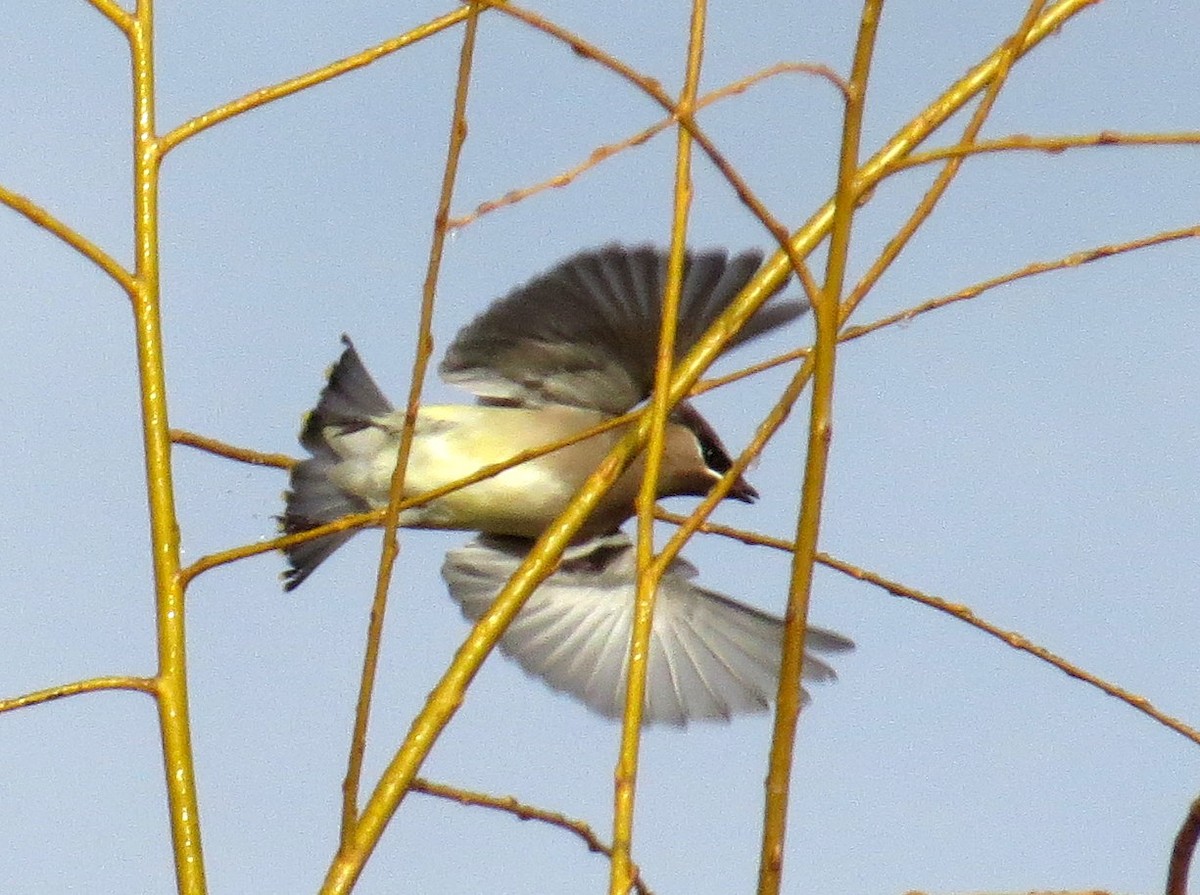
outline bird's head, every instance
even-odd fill
[[[713,428],[690,403],[683,402],[675,409],[668,430],[659,489],[661,496],[705,496],[732,466],[732,461],[726,449]],[[754,503],[759,496],[758,491],[740,474],[726,496],[747,503]]]

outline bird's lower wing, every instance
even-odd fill
[[[683,725],[692,720],[727,719],[735,715],[767,711],[778,686],[783,620],[693,584],[691,566],[680,560],[669,568],[658,589],[650,648],[644,722]],[[632,543],[619,533],[571,549],[555,572],[539,585],[500,641],[501,650],[555,689],[571,694],[599,714],[615,718],[623,712],[636,583]],[[479,619],[528,551],[528,541],[485,537],[448,553],[442,573],[465,616]],[[850,648],[848,639],[817,628],[810,629],[810,650],[833,651]],[[835,676],[831,666],[809,654],[805,664],[805,678],[824,681]]]

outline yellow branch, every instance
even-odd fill
[[[184,583],[180,573],[180,543],[173,489],[167,390],[164,372],[159,280],[158,195],[161,155],[155,132],[153,25],[153,0],[138,0],[129,35],[133,73],[134,125],[134,239],[136,262],[136,287],[132,295],[134,311],[155,592],[158,663],[156,686],[166,791],[179,895],[204,895],[206,888],[190,727],[187,679]]]
[[[586,822],[570,818],[558,812],[554,812],[521,802],[511,796],[498,797],[417,778],[412,782],[411,791],[449,800],[463,805],[482,807],[512,814],[521,820],[536,820],[568,831],[580,838],[590,851],[611,857],[612,849],[603,842]],[[652,895],[651,891],[641,878],[637,866],[632,866],[632,886],[641,895]]]
[[[171,131],[160,139],[161,154],[165,154],[186,140],[224,121],[371,64],[386,56],[455,25],[470,16],[470,6],[464,5],[454,11],[406,33],[333,63],[275,85],[257,90],[236,100],[203,113]]]
[[[357,802],[374,684],[391,575],[398,550],[397,534],[407,469],[425,375],[433,347],[431,333],[437,283],[447,230],[447,221],[463,145],[467,135],[466,110],[476,42],[480,8],[469,3],[461,51],[446,160],[422,300],[417,350],[414,361],[404,423],[395,467],[390,484],[389,501],[384,520],[383,543],[371,612],[347,771],[343,785],[343,805],[339,848],[327,876],[324,891],[337,892],[350,890],[404,794],[401,789],[386,815],[375,814],[358,823]]]
[[[859,198],[856,180],[868,81],[883,0],[869,0],[864,4],[849,82],[850,88],[844,118],[825,282],[813,309],[816,320],[816,338],[811,358],[813,385],[806,460],[791,573],[773,731],[769,755],[758,888],[759,895],[777,895],[780,886],[795,737],[802,699],[801,678],[815,555],[820,524],[832,428],[833,398],[840,302],[847,266],[853,217]]]
[[[126,293],[132,295],[136,287],[132,275],[121,265],[102,249],[70,227],[30,200],[0,185],[0,202],[21,214],[31,221],[54,235],[99,267],[121,286]]]
[[[127,35],[131,33],[134,23],[133,16],[113,0],[87,0],[92,6]]]
[[[0,714],[12,710],[40,704],[67,697],[85,693],[119,690],[142,692],[152,696],[156,694],[156,682],[152,679],[128,676],[107,676],[78,681],[41,690],[6,699],[0,700]]]
[[[173,443],[183,445],[247,464],[273,467],[290,470],[298,461],[286,454],[261,452],[233,445],[219,440],[181,429],[170,429],[170,437]]]
[[[648,664],[656,594],[663,571],[654,564],[654,511],[664,449],[667,419],[672,410],[668,387],[671,379],[687,243],[687,228],[693,193],[691,164],[693,139],[686,128],[680,127],[677,132],[675,183],[668,270],[662,304],[654,380],[647,421],[648,434],[642,479],[636,500],[637,518],[636,545],[637,578],[620,748],[614,774],[614,813],[613,840],[609,895],[627,895],[633,878],[632,843],[636,785]],[[706,15],[705,0],[693,0],[685,76],[678,105],[678,119],[687,121],[695,112],[703,53]]]
[[[893,165],[891,172],[913,168],[943,160],[1003,152],[1030,151],[1056,155],[1070,149],[1122,146],[1200,145],[1200,132],[1164,133],[1135,133],[1105,130],[1094,134],[1049,136],[1036,137],[1022,134],[971,143],[960,143],[946,147],[913,154]]]

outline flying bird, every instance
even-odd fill
[[[415,497],[537,448],[550,445],[624,414],[649,398],[653,387],[668,256],[656,248],[611,246],[574,255],[491,305],[457,334],[440,365],[440,377],[475,394],[477,403],[420,406],[405,477],[404,498]],[[633,513],[645,462],[639,456],[617,479],[550,576],[537,587],[498,645],[526,670],[605,716],[616,717],[622,711],[636,581],[633,542],[618,529]],[[768,710],[777,689],[784,621],[695,584],[695,567],[676,558],[659,585],[652,633],[644,721],[678,724]],[[400,513],[401,526],[478,531],[477,539],[448,553],[441,572],[452,596],[469,619],[478,619],[548,525],[554,520],[627,429],[621,425],[524,462]],[[299,437],[310,457],[294,465],[280,525],[285,534],[305,531],[344,516],[386,507],[406,413],[393,407],[370,376],[349,338],[342,336],[345,347]],[[763,261],[759,252],[704,251],[686,254],[675,347],[681,358],[746,285]],[[686,400],[676,407],[668,422],[657,496],[704,496],[733,464],[713,427]],[[355,532],[339,532],[286,548],[285,590],[293,590]],[[771,296],[730,344],[741,344],[798,318],[808,305]],[[803,674],[808,681],[833,679],[833,669],[816,655],[853,648],[848,638],[810,626]],[[739,475],[727,496],[751,504],[759,494]]]

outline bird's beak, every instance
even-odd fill
[[[738,477],[727,496],[745,503],[754,503],[760,496],[757,490],[742,476]]]

